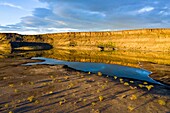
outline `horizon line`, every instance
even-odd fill
[[[170,28],[138,28],[134,29],[122,29],[108,30],[110,29],[106,30],[93,30],[95,31],[91,30],[91,31],[84,30],[80,31],[82,30],[76,31],[67,31],[55,32],[51,32],[47,33],[49,32],[43,33],[25,33],[14,31],[15,32],[10,31],[6,31],[2,32],[4,31],[1,32],[0,30],[0,34],[4,34],[2,33],[6,34],[4,33],[12,34],[27,35],[38,35],[53,34],[57,34],[61,33],[59,34],[66,33],[83,33],[94,32],[98,33],[96,32],[117,32],[128,31],[143,30],[161,30],[159,29],[165,30],[169,29],[170,31]]]

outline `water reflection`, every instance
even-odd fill
[[[127,66],[139,68],[143,68],[151,71],[155,73],[150,75],[152,76],[151,77],[164,83],[169,84],[170,84],[169,79],[170,81],[170,75],[169,77],[170,71],[170,67],[169,69],[170,61],[170,53],[166,52],[161,52],[141,51],[102,51],[93,50],[95,51],[89,50],[79,50],[69,49],[71,50],[59,49],[54,48],[50,50],[40,51],[14,51],[10,54],[6,55],[0,55],[0,58],[11,58],[22,57],[26,58],[37,57],[43,57],[50,58],[67,61],[72,62],[88,62],[101,63],[112,64],[116,64],[124,66]]]
[[[152,72],[143,69],[130,67],[126,66],[124,66],[113,64],[96,63],[86,62],[72,62],[57,60],[48,58],[40,57],[34,57],[31,59],[43,60],[42,62],[30,63],[25,64],[25,65],[29,65],[44,64],[58,64],[67,65],[67,66],[76,70],[87,72],[97,73],[100,72],[105,75],[112,76],[117,75],[115,76],[121,77],[135,79],[149,82],[151,83],[160,84],[162,84],[158,82],[149,77],[149,76],[151,73]]]
[[[92,62],[101,63],[114,64],[118,64],[126,66],[137,67],[139,67],[139,63],[144,61],[153,63],[160,64],[170,65],[170,53],[160,52],[154,52],[136,51],[100,51],[82,50],[68,50],[54,49],[50,49],[52,50],[40,51],[28,51],[30,52],[24,51],[13,51],[12,55],[9,55],[9,57],[27,57],[25,58],[34,57],[42,57],[51,58],[55,59],[68,61],[75,62]]]

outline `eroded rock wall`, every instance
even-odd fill
[[[2,37],[6,36],[5,40],[6,39],[13,42],[15,41],[20,42],[18,41],[25,42],[35,42],[48,43],[54,47],[54,48],[58,48],[63,47],[79,49],[82,48],[92,48],[90,49],[96,48],[99,46],[105,46],[112,47],[123,50],[137,50],[156,51],[170,51],[170,29],[141,29],[139,30],[132,30],[105,32],[78,32],[58,33],[51,34],[35,35],[29,35],[9,34],[0,34],[1,37]],[[0,38],[1,41],[3,38]]]
[[[7,37],[7,34],[0,33],[0,54],[9,54],[11,51],[11,47],[10,42]]]

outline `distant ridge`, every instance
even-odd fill
[[[54,33],[49,33],[35,34],[28,34],[31,35],[38,35],[53,34],[58,34],[73,33],[90,33],[88,32],[94,33],[92,32],[96,33],[99,33],[104,32],[102,33],[109,32],[116,32],[114,33],[119,32],[135,32],[133,33],[138,32],[147,32],[145,31],[150,32],[150,31],[157,32],[155,31],[162,32],[160,31],[164,32],[168,31],[169,33],[170,28],[145,28],[141,29],[137,29],[123,30],[117,30],[113,31],[115,30],[109,31],[82,31],[68,32],[60,32],[56,33],[58,32]],[[15,34],[18,35],[16,34],[21,35],[27,35],[27,34],[13,33],[8,32],[4,33],[0,33],[1,34]]]
[[[72,32],[58,33],[54,33],[35,35],[22,35],[15,33],[0,33],[0,49],[1,51],[5,49],[10,49],[10,43],[13,42],[31,42],[42,43],[46,43],[50,45],[54,48],[65,49],[73,49],[77,50],[82,49],[93,49],[91,50],[102,48],[103,50],[107,49],[114,50],[132,50],[153,51],[162,51],[167,52],[165,51],[170,51],[170,28],[157,28],[153,29],[146,29],[126,30],[117,31],[89,32]]]

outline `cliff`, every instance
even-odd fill
[[[13,33],[4,33],[6,34],[1,33],[0,36],[0,44],[4,43],[4,41],[11,42],[32,42],[47,43],[53,46],[53,48],[78,49],[98,49],[98,47],[100,47],[123,50],[134,50],[155,51],[170,51],[170,29],[140,29],[138,30],[129,30],[119,31],[99,32],[77,32],[57,33],[52,34],[32,35],[21,35]],[[0,50],[3,50],[3,48],[8,48],[9,45],[5,47],[0,46]]]
[[[7,34],[0,34],[0,54],[9,54],[11,51],[11,46],[10,42],[7,38]]]

